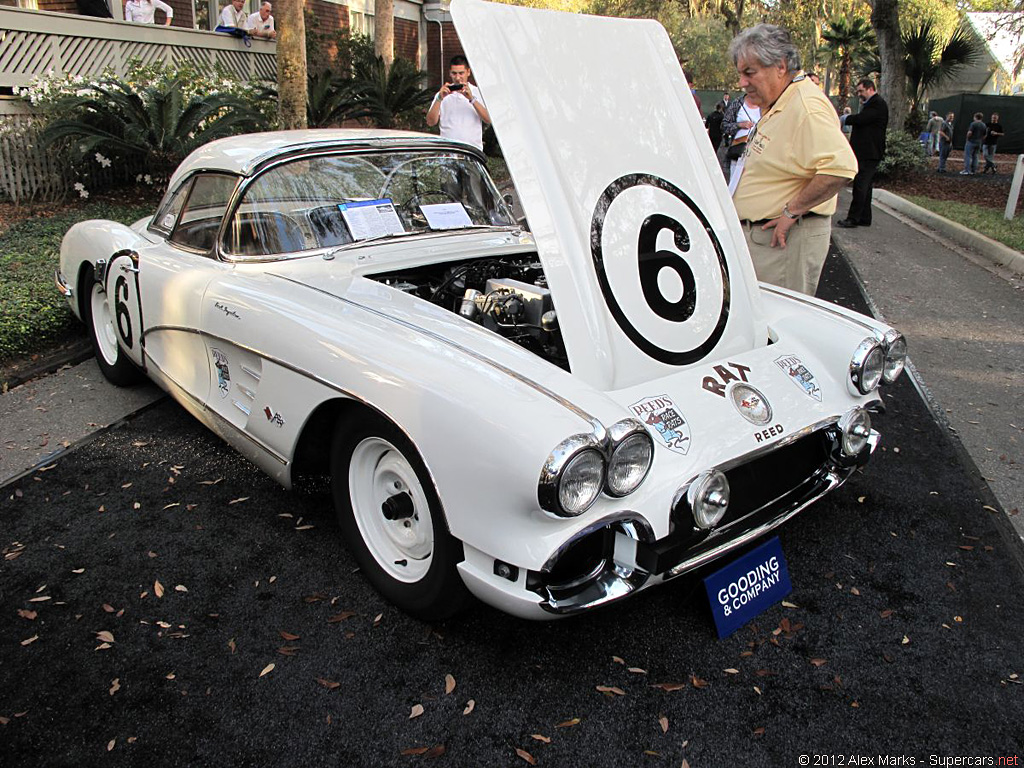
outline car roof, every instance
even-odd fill
[[[304,149],[331,148],[353,148],[363,145],[384,149],[401,147],[420,148],[447,148],[470,152],[483,159],[479,150],[471,145],[442,138],[436,135],[407,131],[375,129],[308,129],[247,134],[228,137],[211,142],[197,149],[182,162],[172,176],[171,185],[196,170],[219,171],[244,175],[248,175],[266,161]]]

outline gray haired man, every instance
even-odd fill
[[[836,211],[838,190],[857,174],[857,161],[843,133],[834,108],[822,91],[801,71],[800,56],[787,31],[775,25],[759,24],[738,34],[728,49],[739,73],[740,87],[759,102],[762,114],[749,139],[733,197],[758,279],[813,296],[828,251],[831,229],[831,217]]]

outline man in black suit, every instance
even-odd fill
[[[838,221],[837,225],[845,228],[871,225],[872,216],[871,203],[873,179],[879,163],[884,156],[887,126],[889,117],[887,104],[876,92],[875,84],[869,79],[861,79],[856,86],[856,92],[863,106],[858,114],[843,116],[842,123],[852,127],[850,143],[858,162],[858,172],[853,182],[851,205],[846,219]]]

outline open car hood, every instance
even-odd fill
[[[665,29],[655,21],[595,17],[466,0],[452,0],[451,15],[486,103],[548,277],[573,373],[605,391],[668,375],[681,368],[768,343],[756,280],[733,206],[701,120]]]

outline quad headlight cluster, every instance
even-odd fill
[[[654,455],[654,444],[643,424],[634,419],[626,419],[608,428],[606,440],[601,441],[591,434],[574,435],[561,443],[551,452],[542,470],[538,488],[538,501],[543,509],[561,517],[575,517],[589,509],[602,493],[619,498],[634,492],[647,477]]]
[[[858,346],[851,359],[849,369],[849,384],[854,394],[866,395],[872,392],[881,384],[893,383],[905,368],[907,350],[905,338],[897,331],[890,329],[880,341],[874,338],[865,338]]]

